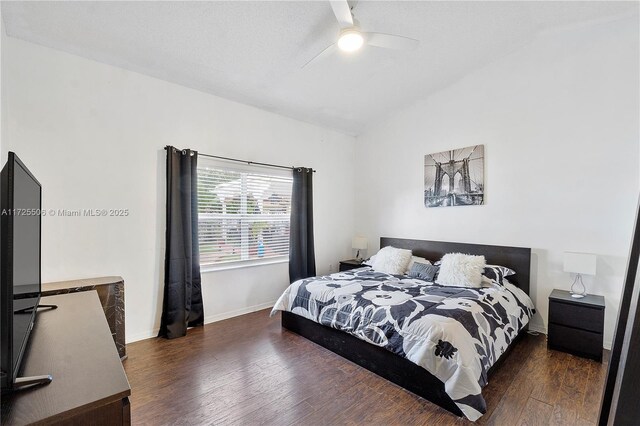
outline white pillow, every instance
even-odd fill
[[[400,249],[388,246],[381,249],[372,260],[372,268],[377,271],[386,273],[399,275],[404,274],[411,259],[412,255],[411,250]]]
[[[478,288],[482,287],[482,275],[486,262],[484,256],[479,256],[467,255],[459,253],[449,253],[442,257],[436,284],[445,286],[464,287]]]
[[[363,264],[368,266],[372,266],[375,260],[376,255],[373,255],[368,259],[363,262]]]
[[[430,266],[431,262],[430,261],[424,258],[415,256],[412,256],[410,261],[405,272],[403,273],[407,274],[409,273],[414,263],[416,262],[424,264],[429,264]]]

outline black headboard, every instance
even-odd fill
[[[444,254],[457,252],[474,255],[484,255],[487,263],[508,267],[516,271],[516,275],[507,277],[508,281],[520,288],[528,294],[530,289],[530,275],[531,249],[527,248],[485,245],[450,242],[405,239],[382,237],[380,239],[380,247],[391,246],[398,248],[408,249],[412,250],[414,256],[422,257],[432,261],[439,260]]]

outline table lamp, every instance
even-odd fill
[[[357,250],[356,259],[361,260],[360,255],[360,250],[366,250],[368,247],[368,243],[367,238],[358,236],[352,238],[352,248]]]
[[[571,287],[571,296],[574,298],[583,298],[586,294],[586,289],[582,280],[582,275],[596,275],[596,262],[597,258],[595,254],[580,253],[572,252],[564,252],[564,272],[576,274],[575,278]]]

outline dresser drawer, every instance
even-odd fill
[[[602,360],[603,344],[603,335],[600,333],[596,333],[563,326],[561,325],[550,323],[548,333],[548,345],[550,349],[565,351],[573,354],[590,358],[600,361]]]
[[[604,309],[594,307],[590,307],[582,305],[580,306],[553,300],[550,300],[549,322],[555,324],[567,326],[595,332],[602,333],[604,322]]]

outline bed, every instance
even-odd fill
[[[457,252],[485,256],[487,264],[500,265],[517,271],[501,286],[490,286],[480,289],[443,287],[405,276],[385,274],[365,267],[322,277],[314,277],[292,283],[278,300],[272,313],[282,310],[282,326],[441,406],[454,414],[476,420],[487,410],[481,392],[490,376],[527,328],[534,309],[529,296],[530,264],[531,250],[523,248],[389,238],[382,237],[380,247],[390,246],[412,250],[413,255],[436,261],[445,254]]]

